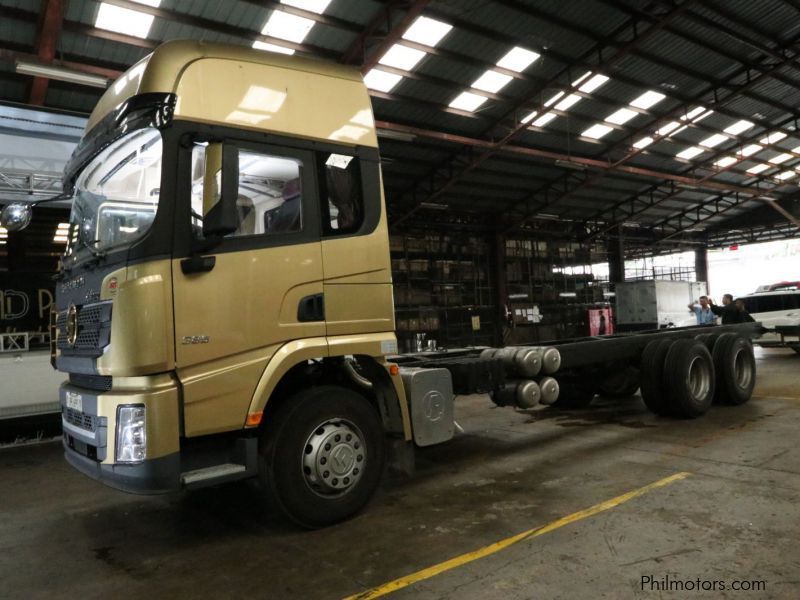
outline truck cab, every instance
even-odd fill
[[[60,390],[66,459],[74,468],[104,483],[130,492],[157,493],[259,475],[277,503],[303,525],[317,526],[354,512],[376,486],[383,463],[383,435],[406,443],[412,435],[401,379],[385,358],[397,351],[387,230],[376,136],[369,96],[358,72],[343,66],[238,47],[181,41],[164,44],[129,70],[103,95],[65,172],[64,189],[73,199],[68,249],[61,261],[54,322],[55,366],[69,377]],[[298,446],[290,474],[281,473],[286,444]],[[286,509],[298,503],[307,510]]]

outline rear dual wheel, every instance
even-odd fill
[[[713,353],[713,360],[716,372],[716,399],[722,403],[732,405],[739,405],[748,401],[752,395],[756,377],[756,365],[752,345],[748,340],[734,333],[726,333],[721,335],[714,346]]]

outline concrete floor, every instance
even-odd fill
[[[459,398],[457,415],[468,433],[445,445],[420,451],[417,476],[412,480],[386,481],[370,506],[353,520],[318,532],[294,530],[255,503],[255,496],[247,483],[168,497],[137,497],[109,490],[73,471],[63,462],[59,443],[0,449],[0,598],[123,598],[154,594],[166,598],[343,598],[602,502],[678,472],[689,471],[689,476],[617,506],[393,593],[396,599],[478,598],[482,599],[670,597],[685,596],[640,590],[642,577],[716,581],[765,580],[766,592],[690,593],[693,598],[731,597],[800,598],[800,446],[800,356],[785,350],[758,351],[759,381],[754,399],[742,407],[716,407],[696,421],[671,421],[648,414],[639,399],[622,403],[599,400],[597,407],[569,413],[548,409],[525,412],[494,408],[485,397]]]

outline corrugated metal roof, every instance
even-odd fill
[[[742,94],[737,88],[760,74],[757,67],[747,73],[743,65],[772,64],[775,59],[763,51],[800,35],[800,21],[793,6],[777,0],[693,3],[658,33],[641,39],[627,56],[602,69],[611,80],[540,130],[524,130],[511,142],[561,155],[615,161],[627,156],[633,142],[664,124],[663,115],[681,106],[710,105],[717,99],[724,101],[699,128],[691,128],[654,144],[626,162],[656,175],[611,173],[590,185],[577,186],[578,177],[572,177],[563,208],[587,218],[593,207],[612,206],[636,193],[663,182],[656,173],[711,176],[718,182],[742,185],[755,180],[744,170],[771,155],[768,151],[718,174],[711,163],[720,151],[734,152],[739,142],[729,141],[687,162],[676,159],[675,154],[740,119],[750,119],[758,125],[740,136],[752,140],[793,116],[800,101],[800,69],[785,67],[780,78],[767,77]],[[438,46],[444,56],[428,55],[416,69],[422,80],[407,78],[393,90],[394,99],[373,98],[376,119],[467,137],[500,139],[518,125],[520,119],[601,59],[606,62],[631,40],[631,15],[642,15],[636,31],[641,35],[670,8],[665,3],[630,3],[615,5],[597,0],[546,3],[536,0],[433,0],[422,13],[456,25]],[[161,8],[169,13],[155,18],[147,41],[189,38],[248,45],[260,32],[273,9],[253,1],[163,0]],[[552,159],[521,156],[501,151],[452,185],[473,207],[497,205],[498,190],[519,188],[517,198],[543,191],[549,183],[563,186],[564,171]],[[129,66],[148,53],[149,49],[77,31],[75,23],[93,27],[99,3],[94,0],[70,0],[64,17],[70,25],[59,35],[58,54],[76,63]],[[407,190],[412,180],[457,157],[456,174],[464,161],[485,150],[420,136],[416,144],[381,139],[388,160],[385,165],[387,190]],[[514,80],[497,93],[505,100],[487,100],[473,118],[448,112],[446,105],[517,44],[543,54],[526,72],[534,81]],[[340,56],[387,5],[373,0],[333,0],[325,12],[334,22],[315,24],[306,40],[311,54],[317,48],[330,58]],[[0,47],[15,52],[34,50],[39,0],[0,0],[10,17],[0,20]],[[666,94],[668,98],[594,143],[578,136],[585,128],[600,121],[648,89]],[[89,112],[101,91],[51,82],[46,101],[50,106]],[[0,64],[0,100],[26,101],[29,78],[13,73],[13,60]],[[651,210],[654,215],[683,210],[687,203],[708,201],[707,195],[684,196],[664,202]],[[385,33],[381,27],[369,35],[368,49],[375,49]],[[788,150],[800,144],[800,136],[792,136],[780,145]],[[399,22],[403,9],[393,8],[392,23]],[[483,183],[486,202],[475,201]],[[537,81],[556,80],[545,90]],[[457,208],[459,193],[448,195]],[[605,41],[615,30],[620,32],[616,40]],[[783,185],[779,192],[796,188]]]

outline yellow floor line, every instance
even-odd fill
[[[442,573],[496,553],[521,541],[540,536],[572,523],[595,515],[615,507],[644,494],[654,489],[662,487],[690,476],[689,472],[680,472],[670,476],[588,508],[568,515],[541,527],[531,529],[471,552],[463,554],[446,561],[389,582],[374,588],[348,597],[343,600],[366,600],[380,597],[411,585],[417,582],[431,578]]]

